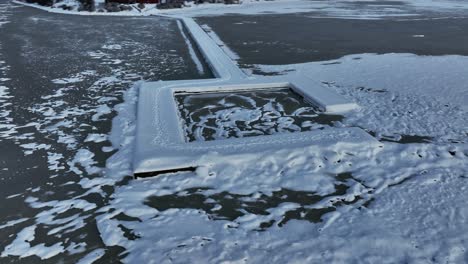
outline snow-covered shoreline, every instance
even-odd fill
[[[196,5],[191,3],[182,8],[177,9],[158,9],[155,4],[145,4],[145,9],[139,9],[136,4],[126,5],[132,8],[132,11],[109,12],[65,10],[58,7],[48,7],[33,3],[28,3],[18,0],[12,0],[13,3],[39,9],[44,11],[61,14],[92,16],[150,16],[159,15],[163,16],[180,15],[190,16],[199,14],[200,15],[221,14],[227,12],[253,12],[257,13],[266,12],[289,13],[300,12],[308,12],[308,9],[299,8],[292,10],[281,10],[283,6],[290,7],[291,3],[294,5],[294,3],[303,4],[308,2],[304,0],[288,0],[280,2],[278,1],[273,2],[265,0],[260,1],[254,0],[245,0],[240,4],[228,5],[219,3],[215,4],[202,4]],[[271,8],[271,4],[280,6]]]
[[[357,12],[352,5],[354,0],[313,1],[303,0],[276,0],[272,1],[264,0],[245,0],[240,4],[229,5],[221,4],[204,4],[196,5],[192,3],[183,8],[173,9],[157,9],[155,4],[146,4],[143,9],[138,8],[136,4],[127,5],[133,9],[131,11],[111,12],[97,12],[65,10],[54,7],[52,8],[23,2],[19,0],[12,0],[14,3],[36,8],[49,12],[74,15],[97,16],[152,16],[156,15],[165,16],[180,15],[188,17],[203,16],[219,16],[227,13],[234,14],[254,15],[275,14],[284,14],[317,12],[321,14],[320,17],[325,16],[334,18],[357,19],[383,19],[388,18],[415,19],[420,19],[417,10],[445,13],[446,12],[457,12],[459,17],[465,17],[468,12],[468,2],[463,2],[452,0],[434,0],[429,2],[424,0],[402,0],[400,5],[392,5],[392,1],[387,5],[382,5],[380,0],[366,0],[367,8],[364,12]],[[380,10],[381,6],[386,8]]]

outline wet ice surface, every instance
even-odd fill
[[[184,125],[186,135],[189,141],[203,141],[224,139],[234,137],[245,137],[307,131],[331,126],[334,122],[342,120],[341,116],[321,113],[299,95],[288,88],[273,89],[250,91],[241,91],[217,93],[179,94],[175,96]]]
[[[104,255],[103,260],[113,262],[122,257],[116,255],[123,250],[117,247],[105,247],[96,228],[95,216],[102,213],[96,212],[107,202],[117,183],[131,173],[130,163],[122,164],[118,172],[106,170],[106,163],[112,162],[110,158],[121,145],[120,138],[110,137],[111,121],[118,111],[125,92],[136,95],[136,88],[132,88],[138,80],[191,79],[210,76],[209,70],[200,76],[200,65],[195,65],[175,21],[162,18],[107,18],[58,15],[5,3],[0,3],[0,111],[0,198],[4,201],[0,205],[0,247],[2,263],[17,260],[27,263],[37,262],[41,258],[56,263],[61,261],[76,262],[88,253],[100,256]],[[134,117],[119,125],[118,131],[130,130],[134,125]]]
[[[391,18],[375,20],[357,19],[352,17],[340,19],[314,16],[313,14],[261,15],[230,15],[211,17],[200,17],[195,19],[202,24],[206,24],[205,28],[212,29],[230,49],[234,51],[238,56],[237,60],[241,67],[251,69],[258,73],[264,73],[259,69],[254,68],[256,64],[277,65],[294,64],[315,61],[326,61],[340,58],[344,56],[353,54],[370,53],[382,54],[387,53],[411,53],[419,55],[468,55],[468,48],[465,44],[468,40],[468,11],[464,16],[458,17],[454,14],[426,14],[416,18]]]

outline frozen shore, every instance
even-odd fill
[[[468,10],[468,3],[463,1],[451,0],[434,0],[430,1],[422,0],[404,0],[400,1],[372,0],[361,1],[349,0],[318,1],[302,0],[243,0],[241,4],[228,5],[222,4],[204,4],[196,5],[192,3],[188,3],[186,7],[178,9],[157,9],[155,4],[145,4],[145,7],[141,9],[135,4],[130,6],[131,10],[116,12],[106,12],[98,5],[103,5],[104,1],[97,1],[98,9],[104,12],[78,11],[79,4],[74,0],[68,0],[73,10],[65,10],[59,7],[63,2],[50,7],[46,7],[35,4],[29,4],[19,0],[13,0],[14,3],[25,5],[41,9],[50,12],[66,14],[85,15],[136,16],[167,15],[182,15],[190,17],[197,16],[217,16],[225,14],[281,14],[310,13],[314,15],[338,18],[371,19],[382,19],[391,17],[410,18],[417,17],[422,12],[439,12],[442,14],[448,12],[455,13],[460,16],[464,16]]]

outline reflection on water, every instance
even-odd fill
[[[278,88],[276,89],[211,93],[176,94],[175,98],[178,103],[181,117],[185,123],[185,132],[189,141],[203,141],[224,139],[234,137],[244,137],[282,133],[309,131],[315,129],[322,129],[327,126],[332,126],[334,122],[341,121],[343,117],[339,115],[331,115],[318,112],[314,107],[305,101],[303,97],[295,93],[290,88]]]

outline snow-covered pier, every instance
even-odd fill
[[[187,92],[194,92],[198,93],[211,92],[241,91],[256,89],[288,88],[303,96],[305,100],[326,113],[341,113],[355,109],[359,106],[349,101],[335,92],[320,85],[318,81],[314,80],[314,76],[306,76],[300,73],[288,77],[280,76],[248,77],[223,50],[192,18],[182,17],[175,17],[181,20],[201,52],[216,78],[212,79],[150,82],[142,84],[139,90],[139,95],[136,140],[133,169],[135,175],[150,175],[170,171],[194,169],[198,167],[214,163],[225,157],[263,152],[276,149],[291,148],[298,148],[309,145],[355,144],[360,146],[363,142],[370,146],[377,146],[379,142],[359,128],[334,128],[296,133],[268,135],[246,138],[232,138],[225,140],[206,142],[187,142],[185,136],[174,97],[174,93]]]

